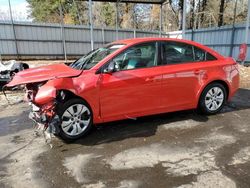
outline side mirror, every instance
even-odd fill
[[[108,68],[107,66],[104,70],[104,73],[112,73],[118,71],[118,65],[115,61],[111,61],[108,66]]]

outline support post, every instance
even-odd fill
[[[162,18],[163,20],[162,15],[162,6],[163,6],[161,3],[160,8],[160,23],[159,23],[160,25],[159,30],[160,30],[159,35],[161,38],[162,36]]]
[[[133,35],[135,39],[136,37],[136,30],[134,28]]]
[[[134,33],[134,38],[136,38],[136,28],[135,15],[135,7],[133,4],[133,13],[132,17],[133,21],[132,19],[133,23]]]
[[[102,38],[103,46],[105,43],[105,31],[103,26],[102,28]]]
[[[248,37],[249,33],[249,24],[250,10],[250,0],[248,0],[248,10],[246,22],[245,35],[245,41],[246,45],[248,45],[248,41],[249,35]],[[245,61],[242,62],[243,66],[244,66]]]
[[[182,23],[182,39],[185,39],[185,35],[186,21],[186,11],[187,5],[186,7],[187,3],[186,2],[188,1],[184,0],[183,1],[183,8]]]
[[[191,39],[193,42],[194,38],[194,29],[192,27],[191,34]]]
[[[93,32],[93,22],[92,7],[92,0],[89,0],[89,15],[90,29],[90,38],[91,42],[90,40],[91,44],[91,50],[95,49],[94,48]]]
[[[13,32],[13,35],[15,43],[15,47],[17,59],[19,59],[19,53],[17,41],[16,34],[16,32],[13,19],[12,12],[11,4],[10,0],[8,0],[9,8],[10,15],[12,28]]]
[[[133,30],[134,36],[135,39],[136,37],[136,26],[135,15],[134,6],[133,9],[133,15],[132,16],[133,20],[133,24],[134,32]]]
[[[235,21],[236,17],[237,5],[238,0],[236,0],[234,8],[234,15],[233,19],[232,32],[231,36],[230,51],[230,55],[232,58],[233,53],[234,43],[235,29]]]
[[[119,7],[119,3],[118,0],[117,0],[116,5],[116,40],[120,39],[119,38],[118,33],[119,25],[118,27],[119,21],[119,11],[118,13],[119,9],[118,11]]]
[[[62,43],[63,47],[62,46],[64,57],[65,62],[67,62],[67,58],[66,45],[65,37],[64,24],[63,18],[62,7],[61,2],[60,0],[60,4],[59,8],[60,12],[61,30]]]

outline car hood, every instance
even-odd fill
[[[35,68],[31,68],[17,73],[10,82],[5,86],[10,87],[11,87],[24,84],[32,83],[41,82],[53,79],[59,78],[70,77],[74,77],[79,76],[82,72],[81,70],[77,70],[70,67],[64,64],[56,64],[54,65],[43,66],[41,67]]]

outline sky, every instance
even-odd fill
[[[31,21],[30,17],[29,19],[28,17],[29,13],[28,2],[27,4],[26,0],[10,0],[11,4],[13,19],[16,21]],[[8,0],[0,0],[0,20],[5,21],[9,20],[10,18],[9,11],[9,7]]]

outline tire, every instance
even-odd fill
[[[200,98],[199,103],[199,110],[204,114],[205,114],[209,115],[218,113],[224,106],[226,102],[227,98],[227,94],[228,96],[226,89],[222,84],[218,83],[214,82],[216,83],[212,83],[207,86],[206,87],[203,91]]]
[[[73,141],[82,137],[88,133],[91,129],[93,125],[93,117],[91,109],[87,103],[81,99],[75,98],[76,99],[71,99],[59,106],[58,113],[60,120],[59,131],[58,135],[64,140],[68,142]]]

